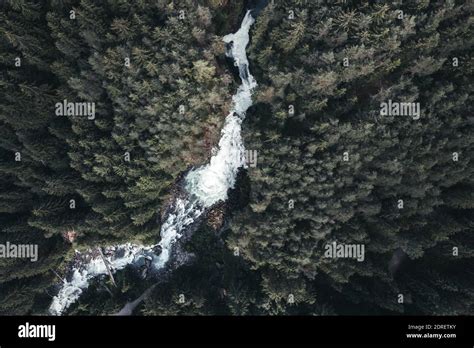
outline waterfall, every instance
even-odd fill
[[[104,255],[105,260],[93,249],[82,253],[76,250],[75,262],[70,271],[70,277],[62,283],[58,294],[54,297],[49,309],[50,314],[61,315],[70,305],[76,301],[88,286],[91,278],[108,273],[105,261],[113,272],[120,270],[131,264],[136,266],[145,259],[150,260],[154,270],[162,269],[170,259],[175,243],[182,235],[186,228],[198,220],[203,213],[217,202],[226,200],[228,190],[234,187],[238,171],[245,163],[243,142],[241,136],[241,125],[247,110],[252,104],[252,93],[257,84],[249,69],[249,64],[246,53],[246,48],[249,42],[249,32],[254,20],[249,9],[242,22],[240,28],[236,33],[227,35],[223,39],[227,46],[226,56],[233,59],[239,70],[239,75],[242,82],[233,98],[233,108],[226,118],[216,153],[210,160],[208,164],[190,171],[184,179],[187,198],[179,198],[173,204],[160,232],[161,240],[157,245],[143,246],[128,244],[105,248]],[[154,251],[158,246],[161,251],[158,255]]]

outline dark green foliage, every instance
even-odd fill
[[[258,166],[241,173],[225,209],[224,226],[219,232],[204,223],[187,246],[196,257],[195,262],[175,271],[167,282],[160,283],[134,314],[143,315],[195,315],[472,314],[474,310],[473,239],[472,89],[473,4],[464,0],[383,2],[349,1],[340,4],[327,1],[277,0],[262,11],[251,32],[250,64],[259,86],[243,127],[246,149],[258,151]],[[175,181],[187,170],[208,161],[237,87],[224,55],[223,35],[237,30],[246,1],[217,0],[177,1],[10,0],[0,3],[0,242],[38,243],[39,261],[0,259],[0,315],[43,313],[50,300],[49,287],[58,281],[52,270],[62,271],[74,248],[134,241],[155,243],[159,239],[160,218],[173,197]],[[105,277],[97,278],[69,313],[103,315],[116,313],[125,303],[138,297],[154,282],[141,280],[131,268],[117,274],[117,289]],[[366,245],[365,261],[324,258],[325,245],[333,241]],[[380,104],[389,100],[421,103],[421,118],[380,116]],[[95,103],[95,118],[55,116],[55,104],[62,101]],[[389,268],[390,260],[403,250],[403,261],[395,271]],[[62,237],[67,231],[77,232],[77,239],[68,244]],[[401,293],[405,303],[397,303]]]
[[[38,244],[38,261],[32,262],[28,259],[0,258],[0,314],[4,315],[36,313],[35,303],[39,300],[44,308],[49,300],[43,298],[55,277],[51,270],[59,267],[65,255],[65,247],[59,235],[80,218],[81,213],[72,213],[68,208],[68,200],[78,197],[70,187],[70,182],[64,178],[75,174],[68,174],[69,169],[64,142],[57,138],[50,130],[54,123],[54,115],[51,111],[56,97],[57,80],[48,63],[54,59],[55,52],[53,42],[49,36],[45,19],[46,7],[38,2],[8,1],[1,5],[0,21],[1,25],[0,48],[1,53],[0,106],[0,127],[1,131],[0,152],[0,185],[1,189],[0,212],[0,243],[31,244]]]
[[[256,104],[247,121],[246,148],[258,150],[260,160],[256,169],[250,169],[251,191],[250,205],[232,222],[233,235],[227,240],[230,248],[238,247],[255,268],[276,277],[295,279],[324,293],[328,285],[351,301],[365,305],[370,304],[398,313],[463,314],[472,313],[474,277],[467,273],[461,282],[454,273],[455,269],[467,271],[465,262],[472,262],[472,210],[473,168],[471,155],[473,147],[472,126],[468,120],[472,112],[472,26],[469,22],[473,6],[465,2],[405,2],[401,5],[358,3],[326,6],[318,2],[281,1],[265,9],[255,26],[250,58],[254,64],[260,86]],[[324,258],[324,244],[336,240],[341,243],[363,243],[366,247],[366,261]],[[421,102],[422,116],[418,121],[408,117],[384,117],[379,115],[379,104],[390,100]],[[400,247],[413,261],[412,266],[395,279],[389,274],[388,264],[393,252]],[[397,303],[397,294],[404,294],[406,306]],[[306,289],[300,295],[303,302],[312,297]],[[459,256],[453,256],[452,246],[459,247]],[[452,66],[453,57],[459,58],[459,66]],[[397,19],[398,10],[403,10],[404,19]],[[404,200],[404,209],[398,209],[399,199]],[[459,153],[459,161],[453,161],[453,152]],[[289,10],[294,10],[295,18],[289,19]],[[294,209],[289,208],[289,200],[294,200]],[[291,104],[296,112],[289,114]],[[350,65],[343,65],[346,57]],[[345,151],[349,157],[344,161]]]

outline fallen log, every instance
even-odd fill
[[[125,306],[117,313],[111,315],[113,316],[129,316],[133,314],[133,312],[138,305],[149,295],[157,284],[158,283],[155,283],[147,289],[146,289],[142,295],[135,300],[131,302],[126,303]]]

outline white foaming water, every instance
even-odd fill
[[[49,309],[49,312],[53,315],[59,315],[80,297],[81,293],[89,286],[89,280],[97,276],[108,273],[105,263],[99,253],[95,253],[96,255],[91,258],[89,262],[81,264],[73,268],[73,272],[71,280],[65,280],[58,294],[54,297]],[[122,269],[133,262],[145,252],[150,252],[151,248],[136,245],[128,243],[128,244],[112,247],[105,248],[104,252],[104,256],[110,267],[114,272]],[[80,257],[81,253],[76,250],[76,257]]]
[[[159,255],[154,254],[153,250],[157,245],[145,246],[127,243],[127,244],[111,247],[104,248],[104,255],[113,273],[123,269],[128,265],[135,264],[146,256],[152,258],[152,264],[155,269],[160,269],[165,266],[170,257],[171,249],[175,241],[181,237],[180,231],[182,231],[200,216],[204,210],[196,207],[195,203],[186,201],[178,198],[175,203],[174,212],[169,214],[167,219],[161,229],[161,239],[158,244],[162,250]],[[102,258],[98,252],[93,253],[92,249],[83,254],[92,255],[96,255],[86,262],[82,262],[72,268],[72,279],[64,281],[57,295],[54,297],[49,309],[50,314],[55,315],[60,315],[72,304],[77,301],[84,290],[88,288],[90,280],[97,276],[108,274],[107,268]],[[81,259],[81,252],[76,250],[76,258]]]
[[[233,188],[239,168],[245,164],[244,147],[241,136],[241,125],[247,110],[252,104],[252,93],[257,84],[249,69],[249,64],[246,53],[246,48],[249,42],[249,31],[254,19],[248,10],[243,20],[240,29],[234,34],[230,34],[224,37],[224,42],[231,46],[226,55],[232,58],[239,69],[239,74],[242,82],[233,98],[233,107],[224,124],[216,155],[212,156],[209,164],[192,171],[186,176],[186,191],[195,196],[204,207],[209,207],[220,201],[226,201],[229,188]]]
[[[255,20],[248,11],[243,20],[240,28],[236,33],[225,36],[223,41],[232,46],[225,55],[234,59],[235,64],[239,69],[239,74],[242,82],[233,98],[233,109],[227,117],[222,131],[217,153],[210,159],[210,163],[206,165],[189,172],[185,179],[186,192],[190,195],[189,200],[177,199],[173,211],[168,216],[161,229],[161,240],[158,244],[161,248],[161,253],[157,255],[153,254],[153,250],[157,245],[145,246],[130,244],[106,248],[104,254],[111,267],[113,272],[123,269],[129,264],[133,264],[145,256],[151,256],[153,260],[153,268],[158,269],[163,268],[170,258],[173,244],[182,236],[181,232],[199,218],[206,209],[219,201],[225,201],[227,197],[227,191],[234,186],[238,169],[245,164],[244,147],[241,136],[241,124],[248,109],[252,104],[252,93],[257,84],[254,78],[250,73],[248,59],[245,51],[249,41],[249,30]],[[54,315],[61,315],[70,305],[76,301],[88,286],[91,279],[97,276],[107,274],[107,269],[102,259],[99,255],[86,262],[74,267],[71,280],[63,283],[59,292],[53,299],[49,312]]]
[[[159,244],[161,247],[162,251],[159,256],[153,255],[153,264],[156,269],[160,269],[166,264],[170,257],[171,249],[175,241],[181,237],[181,231],[195,221],[202,214],[204,210],[196,206],[195,202],[186,201],[178,198],[175,205],[175,212],[168,215],[168,217],[161,229],[161,240]]]

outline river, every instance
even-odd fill
[[[246,51],[249,40],[249,31],[255,20],[250,9],[243,19],[239,30],[235,33],[227,35],[222,39],[226,44],[226,56],[232,59],[238,68],[241,84],[233,98],[232,110],[226,118],[217,148],[209,163],[190,171],[184,179],[185,198],[177,198],[168,211],[166,219],[162,225],[160,233],[161,240],[157,245],[143,246],[130,243],[122,245],[104,247],[102,256],[97,247],[83,252],[77,251],[69,270],[49,308],[50,315],[61,315],[70,305],[74,303],[87,288],[91,279],[98,276],[108,274],[107,263],[112,273],[122,269],[129,265],[142,266],[147,262],[156,271],[164,268],[173,256],[176,246],[183,236],[191,226],[197,224],[205,211],[218,202],[227,200],[228,190],[234,187],[238,171],[245,164],[244,147],[241,135],[241,126],[248,109],[252,104],[252,94],[257,84],[250,72]]]

